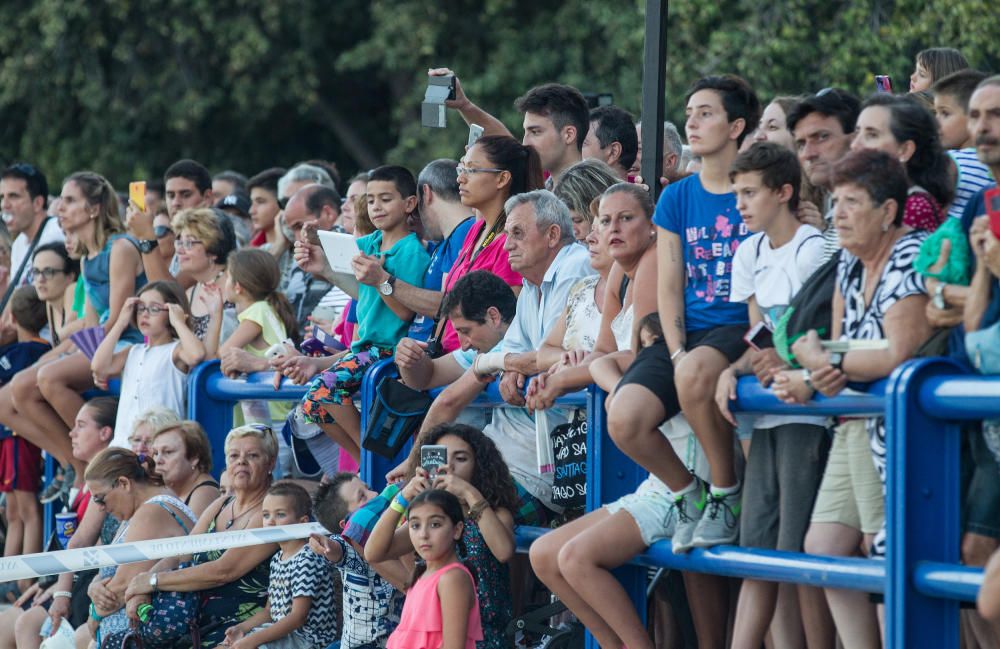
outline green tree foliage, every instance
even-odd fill
[[[0,158],[36,160],[54,180],[80,167],[102,171],[120,186],[132,178],[158,176],[169,162],[186,155],[204,161],[213,169],[234,168],[247,173],[316,156],[336,161],[346,174],[387,160],[417,168],[432,157],[461,155],[466,126],[453,114],[446,129],[421,129],[418,116],[428,67],[447,66],[456,69],[470,98],[502,118],[516,135],[522,131],[513,100],[534,84],[558,80],[591,92],[612,92],[616,103],[636,113],[640,107],[645,0],[476,0],[284,0],[278,3],[261,0],[107,0],[87,4],[68,0],[27,0],[0,6]],[[988,0],[673,0],[668,13],[667,117],[682,121],[684,92],[691,80],[708,73],[735,72],[749,78],[763,97],[808,92],[833,84],[868,95],[875,74],[891,74],[897,89],[905,91],[914,53],[927,46],[958,46],[979,69],[1000,70],[1000,15]]]

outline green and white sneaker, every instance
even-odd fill
[[[695,477],[695,488],[681,496],[675,497],[676,523],[672,541],[672,549],[675,554],[685,553],[693,547],[692,540],[706,507],[709,497],[707,486],[700,478]]]
[[[742,485],[738,490],[729,494],[722,494],[709,490],[706,512],[699,522],[693,536],[691,547],[709,547],[724,544],[732,544],[736,542],[739,536],[739,520],[741,508]]]

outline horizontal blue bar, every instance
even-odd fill
[[[275,390],[273,386],[274,372],[260,372],[249,374],[246,378],[232,379],[225,376],[220,372],[209,376],[206,383],[206,391],[211,398],[224,401],[236,401],[250,399],[292,401],[299,401],[306,392],[307,386],[297,386],[287,379],[283,378],[279,389]]]
[[[931,562],[918,562],[914,570],[913,581],[915,589],[926,596],[947,599],[974,602],[983,583],[984,571],[981,567],[971,567],[954,564]]]
[[[769,388],[764,388],[754,376],[748,376],[739,378],[737,388],[737,400],[730,404],[734,411],[754,413],[832,416],[851,415],[879,415],[885,413],[885,396],[888,381],[883,380],[863,386],[855,386],[851,393],[828,397],[817,394],[815,399],[806,404],[787,404],[778,399]]]
[[[1000,376],[971,375],[947,375],[927,378],[920,387],[919,401],[926,413],[938,419],[975,420],[986,418],[1000,418]]]
[[[869,559],[819,556],[806,554],[724,546],[695,550],[683,555],[673,554],[669,542],[663,541],[655,544],[631,561],[631,565],[656,568],[662,567],[725,576],[804,584],[826,588],[841,588],[876,593],[884,593],[886,580],[885,562]],[[521,526],[516,529],[518,551],[526,551],[547,529]]]

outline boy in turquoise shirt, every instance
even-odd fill
[[[383,166],[371,171],[367,186],[368,212],[376,231],[357,240],[360,253],[352,262],[357,275],[361,276],[363,267],[372,263],[381,263],[389,274],[389,280],[378,285],[359,284],[357,304],[358,323],[357,336],[350,350],[312,381],[302,403],[302,410],[307,420],[317,423],[330,438],[351,454],[356,461],[360,461],[360,414],[353,405],[352,396],[359,389],[365,372],[374,362],[392,356],[396,344],[405,334],[414,313],[393,298],[393,285],[397,277],[410,284],[419,285],[431,259],[416,234],[410,231],[408,220],[417,211],[416,180],[407,169],[397,166]]]

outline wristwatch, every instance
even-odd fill
[[[842,365],[844,358],[844,354],[840,352],[832,352],[829,357],[829,361],[832,367],[838,370],[842,370]]]
[[[149,580],[149,584],[153,592],[158,592],[158,573],[155,572],[150,575]]]
[[[804,385],[810,390],[815,390],[811,380],[811,372],[807,369],[802,369],[802,377]]]
[[[392,296],[394,289],[394,284],[396,280],[395,276],[389,273],[388,279],[380,284],[378,288],[381,294],[385,296]]]
[[[141,254],[148,254],[154,250],[158,245],[158,240],[154,238],[155,239],[146,239],[138,240],[138,244],[137,246]]]
[[[934,290],[932,300],[932,304],[936,309],[943,310],[947,308],[947,305],[944,299],[944,292],[946,284],[942,282],[938,282]]]

